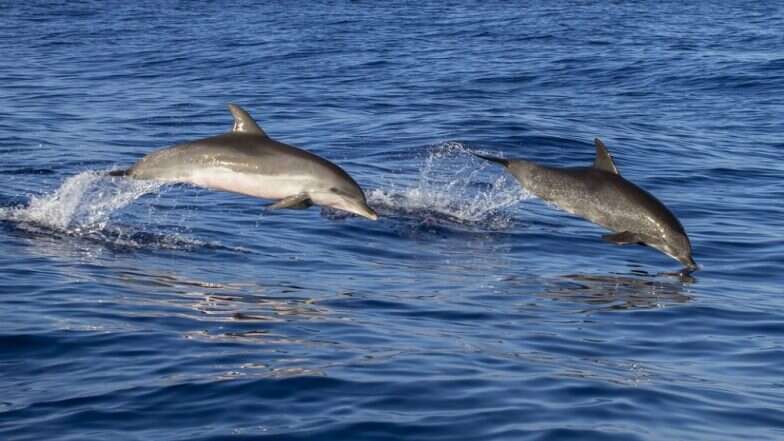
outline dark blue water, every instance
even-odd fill
[[[784,440],[784,161],[784,10],[773,2],[650,2],[572,2],[517,4],[487,2],[271,2],[267,5],[220,2],[2,3],[0,15],[0,439],[9,440],[459,439],[464,440]],[[382,218],[376,222],[317,209],[266,212],[261,200],[185,186],[166,186],[102,177],[102,171],[127,166],[154,149],[223,132],[232,126],[226,102],[242,104],[273,138],[308,149],[341,165],[362,185]],[[532,199],[498,167],[472,158],[470,148],[562,166],[590,164],[596,135],[605,140],[622,174],[659,197],[678,215],[690,235],[701,270],[692,279],[670,276],[679,264],[647,247],[614,247],[599,239],[604,230]]]

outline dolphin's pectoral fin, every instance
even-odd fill
[[[627,231],[622,232],[613,234],[608,234],[601,237],[608,242],[614,243],[618,245],[637,244],[644,244],[645,241],[641,237],[634,233]]]
[[[267,206],[267,209],[305,209],[313,205],[313,203],[307,193],[301,193],[296,195],[287,197],[271,205]]]

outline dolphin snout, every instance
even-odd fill
[[[374,221],[378,220],[379,216],[378,215],[373,209],[366,205],[365,205],[362,210],[358,210],[357,214],[364,217]]]
[[[689,272],[692,272],[698,270],[699,268],[697,264],[691,255],[677,259],[688,269]]]
[[[331,204],[333,207],[341,209],[362,217],[375,221],[379,218],[378,214],[371,208],[367,204],[365,200],[357,198],[344,198],[335,204]]]

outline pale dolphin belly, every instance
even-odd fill
[[[238,172],[222,167],[210,167],[192,170],[189,176],[185,176],[175,181],[188,183],[198,186],[218,190],[238,193],[265,199],[282,199],[292,195],[306,192],[313,187],[313,179],[309,176],[275,175],[271,176]]]

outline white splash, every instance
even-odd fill
[[[414,185],[408,188],[376,189],[369,192],[368,197],[369,204],[383,215],[402,215],[415,218],[426,224],[441,223],[476,225],[492,229],[506,229],[512,225],[512,215],[509,208],[530,197],[513,178],[499,169],[497,178],[495,173],[489,176],[486,170],[490,165],[474,156],[461,143],[452,142],[441,145],[432,150],[427,158]]]
[[[81,234],[100,231],[105,228],[113,212],[124,207],[145,194],[157,191],[163,184],[153,181],[144,181],[107,177],[104,172],[94,171],[86,171],[66,179],[60,187],[52,193],[39,196],[33,196],[27,206],[0,209],[0,218],[17,222],[27,223],[72,234]]]

